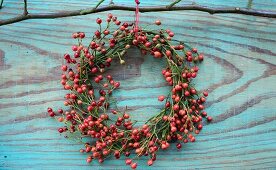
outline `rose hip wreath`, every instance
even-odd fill
[[[203,127],[202,122],[203,117],[209,121],[213,120],[204,110],[203,104],[208,96],[208,92],[199,93],[190,81],[197,76],[199,68],[196,65],[203,60],[203,54],[198,54],[197,49],[192,48],[180,41],[173,40],[174,34],[171,30],[147,30],[141,28],[137,29],[134,24],[122,23],[112,14],[108,14],[106,27],[103,30],[102,20],[98,18],[96,21],[99,27],[88,46],[83,45],[82,41],[85,37],[84,32],[73,33],[72,37],[78,40],[78,44],[72,46],[73,56],[66,54],[63,56],[67,63],[61,67],[63,73],[61,77],[61,83],[68,92],[65,96],[65,100],[64,105],[70,107],[67,111],[59,110],[54,112],[52,108],[48,108],[48,112],[51,117],[56,117],[59,122],[65,123],[65,126],[58,129],[60,133],[66,132],[75,136],[81,139],[90,139],[85,144],[85,148],[79,151],[88,154],[87,161],[89,164],[93,159],[97,159],[101,163],[107,158],[112,155],[118,160],[122,154],[128,157],[132,154],[136,155],[131,158],[126,158],[125,163],[134,169],[138,166],[135,160],[142,156],[148,156],[148,165],[151,166],[156,159],[156,151],[168,149],[171,141],[180,141],[176,145],[177,149],[183,147],[181,143],[194,142],[196,141],[194,134],[198,134]],[[164,108],[157,114],[152,117],[141,127],[134,127],[135,122],[130,119],[130,115],[126,111],[113,110],[110,108],[110,98],[113,91],[119,88],[120,83],[114,80],[111,75],[104,76],[102,73],[110,66],[114,58],[118,58],[121,64],[125,64],[124,57],[125,53],[132,46],[138,47],[143,54],[150,54],[156,58],[166,62],[167,66],[162,71],[165,80],[172,89],[167,96],[159,95],[158,100],[164,103]],[[154,23],[159,26],[161,23],[159,20]],[[112,30],[112,25],[117,27]]]

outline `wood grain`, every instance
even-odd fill
[[[141,14],[141,24],[150,25],[157,19],[161,19],[163,27],[172,29],[178,39],[188,42],[205,54],[207,58],[200,67],[200,73],[195,81],[197,87],[201,90],[208,89],[210,93],[207,105],[207,112],[214,117],[214,122],[206,125],[194,144],[186,144],[180,152],[173,147],[166,152],[159,152],[158,159],[154,167],[145,167],[145,157],[140,160],[138,169],[276,169],[276,51],[275,47],[276,37],[276,20],[249,16],[233,15],[206,15],[205,13],[189,11],[179,12],[169,12]],[[71,45],[75,43],[70,37],[73,31],[83,31],[91,35],[96,28],[95,19],[99,17],[105,17],[107,13],[101,13],[96,15],[83,16],[51,20],[40,20],[26,21],[7,26],[0,27],[0,121],[0,169],[123,169],[127,169],[123,160],[119,161],[112,158],[101,165],[95,162],[90,165],[86,164],[84,156],[77,151],[82,145],[65,139],[55,131],[61,125],[49,118],[45,112],[48,106],[62,107],[62,97],[65,93],[59,83],[60,72],[59,68],[63,60],[63,53],[68,52]],[[130,114],[141,124],[149,117],[157,113],[162,106],[157,100],[157,95],[166,94],[168,89],[162,78],[160,71],[164,66],[162,61],[154,59],[150,56],[141,56],[136,49],[131,49],[127,56],[127,65],[115,67],[111,72],[121,81],[121,89],[113,94],[118,100],[118,106],[122,108],[128,106]],[[43,11],[51,12],[81,8],[87,8],[96,2],[70,0],[70,2],[49,0],[35,0],[29,2],[29,11],[33,13]],[[5,0],[4,7],[0,11],[0,19],[13,17],[22,10],[22,1]],[[226,6],[235,6],[246,7],[246,1],[231,0],[223,1],[195,1],[201,5]],[[253,9],[275,10],[276,0],[261,1],[257,0],[253,2]],[[123,21],[132,21],[134,13],[129,12],[114,12]],[[149,6],[167,4],[173,1],[144,1],[140,5]],[[119,4],[128,4],[127,0],[113,1]],[[182,1],[184,5],[193,1]]]

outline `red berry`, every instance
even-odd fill
[[[124,25],[123,27],[122,25],[120,28],[121,31],[124,31],[125,29]]]
[[[126,165],[130,165],[132,162],[132,160],[128,158],[128,159],[125,160]]]
[[[188,84],[186,83],[182,83],[182,87],[185,89],[188,88]]]
[[[73,51],[77,51],[78,49],[79,48],[75,45],[73,45],[72,48]]]
[[[170,37],[173,37],[174,35],[173,31],[172,33],[171,31],[169,34]]]
[[[102,22],[103,21],[99,18],[97,18],[96,21],[97,24],[101,24]]]
[[[171,132],[176,132],[177,130],[177,128],[175,127],[171,127]]]
[[[208,122],[211,122],[212,121],[212,117],[210,116],[208,116],[207,119]]]
[[[113,16],[110,12],[108,15],[108,18],[112,18]]]
[[[98,69],[95,67],[94,66],[91,70],[92,73],[97,73]]]
[[[92,111],[93,110],[93,106],[89,105],[87,108],[88,111]]]
[[[177,104],[176,103],[173,107],[174,112],[175,111],[179,110],[179,105]]]
[[[94,34],[96,35],[96,37],[100,37],[101,35],[100,31],[98,29],[97,32],[96,30]]]
[[[190,92],[189,91],[185,91],[184,95],[186,96],[190,96]]]
[[[94,81],[97,83],[101,82],[99,81],[101,80],[97,77],[93,79],[95,80]]]
[[[208,96],[208,92],[206,91],[204,91],[203,94],[206,98]]]
[[[155,51],[154,53],[154,57],[159,58],[163,57],[162,56],[162,55],[159,51]]]
[[[47,111],[48,113],[53,112],[52,108],[49,107],[48,109],[47,107]]]
[[[198,58],[201,62],[204,58],[204,57],[201,53],[198,57]]]
[[[88,162],[86,163],[91,163],[92,162],[92,158],[90,157],[88,157],[86,161]]]
[[[66,65],[62,65],[61,70],[63,71],[67,71],[67,66]]]
[[[68,54],[64,54],[64,58],[65,60],[69,60],[70,59],[70,55]]]
[[[156,20],[155,23],[157,25],[161,25],[161,21],[160,20]]]
[[[158,100],[162,102],[165,98],[165,97],[166,96],[162,95],[158,97]]]
[[[136,169],[137,167],[137,163],[132,163],[131,166],[132,169]]]
[[[207,112],[204,111],[201,113],[203,117],[207,116]]]
[[[199,124],[197,127],[198,130],[201,130],[203,126],[201,125],[203,124]]]
[[[149,159],[147,163],[149,167],[150,166],[153,164],[153,160],[151,159]]]
[[[179,143],[176,144],[177,149],[181,149],[182,147],[183,146]]]
[[[53,112],[49,112],[49,116],[52,117],[56,116],[55,115],[55,113]]]
[[[109,33],[109,30],[105,30],[103,33],[106,35],[110,34]]]
[[[61,115],[63,112],[63,110],[62,109],[58,109],[58,111]]]
[[[170,107],[170,102],[166,102],[165,107],[168,108]]]
[[[78,33],[73,33],[72,36],[72,38],[76,39],[76,37],[77,39],[79,35],[78,34]]]
[[[63,133],[64,131],[64,129],[62,128],[60,128],[58,129],[59,133]]]
[[[120,25],[122,23],[120,21],[116,20],[115,23],[116,25]]]
[[[80,31],[79,36],[82,40],[85,36],[85,33],[81,32]]]
[[[117,88],[120,86],[120,82],[115,82],[114,87]]]
[[[170,50],[166,50],[166,55],[167,57],[171,57],[172,55],[171,51]]]

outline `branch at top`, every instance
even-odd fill
[[[177,11],[190,10],[206,12],[210,14],[224,14],[228,13],[233,14],[239,14],[256,16],[272,18],[276,18],[276,12],[271,11],[257,10],[250,9],[244,8],[236,8],[232,7],[218,8],[212,8],[204,6],[196,5],[186,5],[182,6],[174,6],[170,8],[167,7],[169,6],[149,7],[143,7],[139,8],[139,11],[143,13],[148,12],[172,11]],[[6,25],[30,19],[50,19],[67,17],[74,16],[84,15],[101,12],[115,10],[131,11],[135,11],[136,9],[135,7],[131,7],[114,5],[109,5],[111,6],[107,6],[96,8],[90,8],[82,10],[67,11],[54,13],[44,14],[32,14],[22,15],[9,19],[0,21],[0,26],[5,25]]]

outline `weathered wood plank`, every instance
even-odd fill
[[[276,52],[275,48],[276,36],[276,19],[271,19],[237,15],[210,15],[200,12],[187,11],[183,12],[169,12],[141,14],[141,25],[151,25],[155,19],[161,19],[164,27],[172,29],[175,33],[177,38],[189,42],[207,55],[206,59],[200,67],[200,73],[195,82],[199,89],[207,89],[211,92],[206,109],[214,118],[214,122],[205,126],[201,134],[197,136],[197,142],[185,145],[182,151],[177,151],[172,147],[169,151],[159,152],[158,162],[151,168],[145,166],[145,157],[140,160],[139,169],[211,169],[215,168],[224,169],[257,169],[261,168],[276,169]],[[92,34],[96,28],[95,19],[99,17],[104,17],[108,13],[51,20],[32,20],[0,27],[0,120],[0,169],[127,169],[123,161],[118,161],[112,158],[101,165],[95,162],[90,165],[85,164],[85,156],[77,152],[82,145],[64,138],[55,132],[59,124],[47,117],[45,110],[49,105],[56,107],[62,106],[62,97],[65,93],[59,84],[60,73],[59,68],[62,62],[62,55],[69,50],[74,41],[69,37],[73,31],[82,31]],[[131,114],[141,124],[150,116],[156,113],[162,106],[157,101],[156,97],[161,94],[166,94],[168,89],[165,84],[160,73],[162,62],[149,56],[140,56],[136,50],[129,53],[128,65],[121,67],[121,72],[117,67],[112,71],[121,82],[122,88],[113,95],[118,99],[118,106],[123,107],[128,106]],[[67,1],[35,0],[29,2],[31,12],[52,12],[89,7],[96,3],[88,1],[82,2],[73,0]],[[4,8],[0,10],[0,19],[12,17],[20,13],[23,7],[21,1],[5,0]],[[243,7],[247,6],[247,1],[228,0],[230,1],[194,1],[201,5],[218,6],[236,6]],[[253,0],[253,9],[275,10],[276,4],[275,0],[264,1],[260,0]],[[132,21],[134,13],[122,12],[114,13],[123,21]],[[140,4],[147,6],[151,5],[168,4],[173,1],[147,1]],[[120,4],[130,4],[127,0],[113,1]],[[184,1],[180,3],[189,4],[193,1]]]

